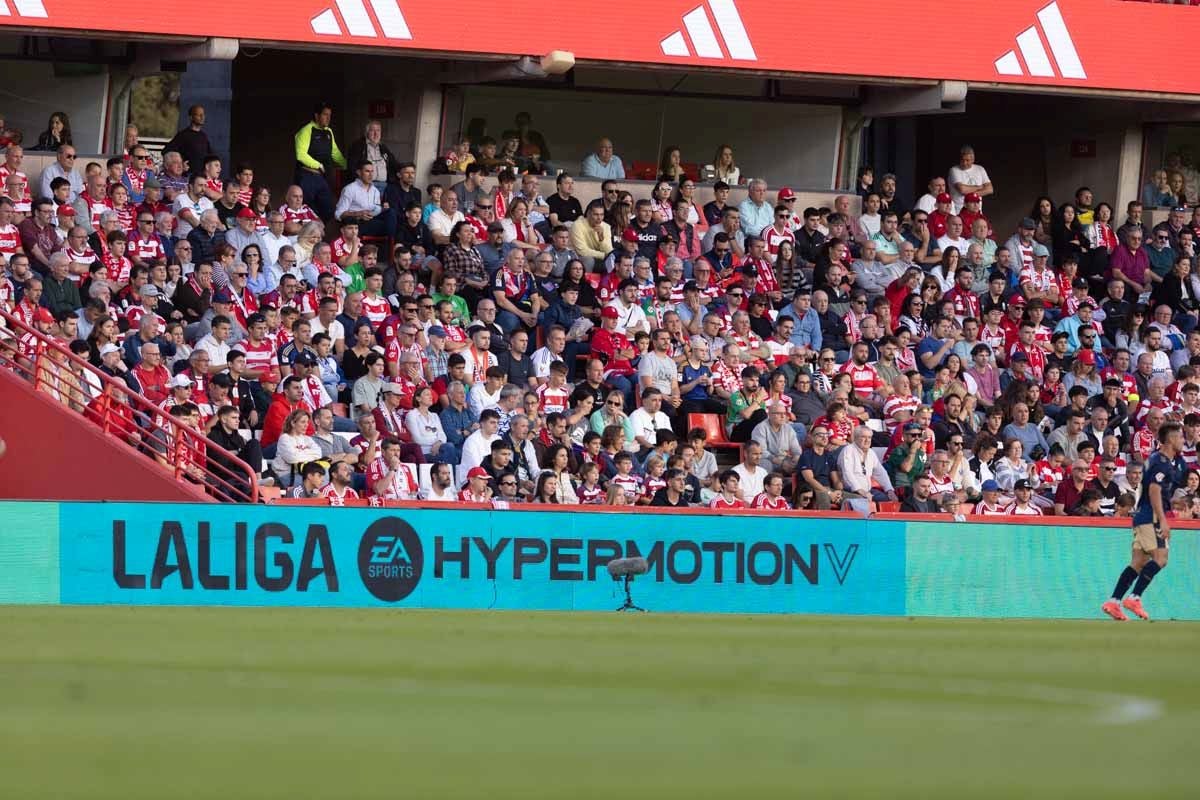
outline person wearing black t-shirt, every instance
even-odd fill
[[[651,501],[650,505],[660,507],[686,507],[688,503],[684,494],[686,483],[683,470],[676,468],[667,470],[664,475],[667,485],[657,491]]]
[[[574,181],[573,177],[564,172],[559,175],[556,181],[557,191],[546,200],[549,211],[549,221],[552,229],[559,225],[569,226],[577,219],[583,215],[583,209],[578,199],[572,196]]]

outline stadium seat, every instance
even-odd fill
[[[260,497],[264,503],[269,504],[274,503],[280,499],[282,495],[282,490],[276,486],[259,486],[259,493]]]
[[[348,408],[345,403],[333,402],[330,407],[334,414],[341,417],[349,417]]]
[[[627,178],[637,180],[654,180],[657,174],[657,163],[650,161],[638,161],[634,160],[627,172]]]
[[[876,502],[877,512],[882,513],[897,513],[900,509],[900,503],[897,501],[881,501],[883,502]]]
[[[432,486],[431,479],[433,464],[428,462],[417,465],[418,469],[418,485],[421,491],[430,491]]]
[[[687,419],[688,429],[697,428],[703,429],[707,435],[706,446],[719,449],[731,449],[736,450],[740,449],[740,445],[729,440],[725,434],[724,427],[719,415],[708,413],[689,413]]]
[[[875,418],[871,418],[865,421],[865,426],[875,432],[884,432],[884,426],[882,420]]]

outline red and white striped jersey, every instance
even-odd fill
[[[319,222],[319,218],[309,206],[302,204],[299,209],[293,209],[285,204],[278,209],[284,217],[285,223],[294,223]]]
[[[751,508],[781,511],[791,509],[789,502],[782,496],[771,498],[765,491],[755,496],[751,504]]]
[[[20,235],[17,227],[11,223],[5,226],[0,226],[0,252],[9,257],[20,249]]]
[[[731,501],[726,499],[723,494],[719,494],[709,502],[708,509],[720,510],[741,509],[747,508],[742,500],[736,498]]]
[[[542,414],[546,415],[557,412],[562,413],[568,409],[570,395],[566,386],[554,388],[547,383],[538,386],[535,391],[539,399],[539,408]]]
[[[337,488],[332,483],[328,483],[319,490],[319,495],[328,500],[330,506],[344,506],[346,500],[355,500],[359,499],[358,493],[352,488],[348,486],[339,492]]]
[[[768,252],[773,256],[778,255],[780,244],[785,241],[795,244],[795,237],[793,232],[790,227],[786,228],[781,232],[777,230],[774,224],[764,228],[760,234],[760,238],[765,242]]]
[[[977,515],[990,516],[1003,516],[1008,514],[1008,505],[1001,500],[994,505],[982,500],[975,504],[972,513]]]
[[[868,397],[874,393],[877,388],[883,388],[883,382],[874,367],[869,364],[858,365],[852,361],[848,361],[840,367],[840,372],[851,375],[852,385],[856,395],[860,397]]]
[[[370,297],[364,293],[361,302],[361,312],[370,322],[373,330],[377,330],[382,323],[391,313],[391,307],[387,299],[381,296]]]
[[[914,395],[902,395],[894,394],[887,398],[883,406],[882,412],[883,418],[888,427],[889,433],[894,433],[896,429],[902,422],[906,422],[922,404],[920,398]]]
[[[129,259],[123,256],[119,257],[110,252],[103,257],[103,262],[105,267],[107,280],[111,282],[124,284],[129,282],[129,275],[132,265]]]

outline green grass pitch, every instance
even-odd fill
[[[1186,798],[1200,796],[1200,626],[1178,623],[928,620],[762,616],[702,616],[376,610],[0,607],[0,795],[16,800],[80,798],[611,798]]]

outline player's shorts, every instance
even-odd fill
[[[1154,524],[1144,524],[1133,527],[1133,535],[1134,545],[1144,553],[1151,554],[1157,549],[1163,549],[1167,547],[1167,542],[1159,533],[1159,529]]]

